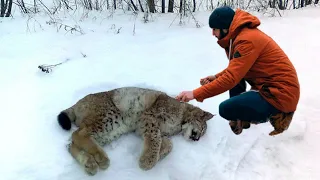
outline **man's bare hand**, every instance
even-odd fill
[[[189,101],[194,99],[193,92],[194,91],[183,91],[175,98],[178,100],[184,102],[189,102]]]

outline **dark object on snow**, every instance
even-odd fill
[[[41,69],[42,73],[43,72],[49,73],[49,70],[51,73],[52,69],[51,68],[45,65],[39,65],[38,68]]]
[[[58,122],[61,127],[66,130],[70,130],[71,128],[71,122],[69,118],[65,112],[61,112],[58,116]]]
[[[42,72],[44,72],[48,73],[52,71],[52,67],[53,68],[64,63],[70,59],[66,59],[65,61],[57,64],[51,65],[39,65],[38,68],[41,69]]]

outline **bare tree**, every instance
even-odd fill
[[[147,2],[150,14],[151,13],[155,13],[156,11],[155,5],[155,1],[153,0],[147,0]]]
[[[21,13],[28,14],[36,13],[45,11],[53,15],[62,11],[65,13],[71,11],[75,12],[80,7],[85,9],[81,18],[88,18],[90,11],[97,11],[110,14],[108,18],[112,17],[116,9],[121,9],[125,13],[128,11],[139,14],[141,11],[144,15],[143,17],[146,23],[151,16],[152,18],[152,13],[175,13],[181,18],[190,17],[199,9],[203,7],[211,11],[215,8],[221,6],[228,5],[234,8],[240,8],[245,10],[262,12],[264,14],[268,14],[272,16],[281,15],[281,11],[288,10],[293,7],[293,9],[303,8],[304,7],[319,3],[319,0],[175,0],[102,0],[50,0],[54,2],[54,7],[47,7],[43,1],[44,0],[29,0],[29,4],[24,2],[24,0],[0,0],[0,17],[7,17],[11,16],[12,5],[14,4],[20,9]]]
[[[13,0],[8,0],[4,1],[6,0],[1,0],[0,3],[1,1],[0,10],[0,17],[9,17],[11,14]]]
[[[162,13],[165,13],[165,0],[161,0],[161,3]]]
[[[168,3],[168,12],[173,13],[174,11],[173,12],[174,4],[174,0],[169,0]]]

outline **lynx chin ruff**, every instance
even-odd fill
[[[70,130],[72,122],[79,128],[73,132],[71,137],[72,141],[69,145],[69,151],[72,156],[85,170],[88,174],[93,175],[97,173],[98,168],[107,169],[110,163],[108,156],[103,150],[103,146],[115,140],[125,133],[134,132],[143,138],[143,149],[139,161],[140,168],[144,170],[148,170],[154,167],[158,161],[162,159],[170,153],[173,145],[169,138],[171,136],[182,133],[185,138],[189,140],[197,141],[205,134],[207,127],[206,121],[210,120],[214,115],[190,104],[186,103],[180,102],[164,93],[159,91],[148,89],[133,87],[125,87],[103,92],[90,94],[81,99],[75,104],[69,108],[62,111],[57,117],[59,125],[66,130]]]

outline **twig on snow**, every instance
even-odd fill
[[[136,21],[138,14],[137,12],[132,13],[134,14],[134,19],[133,32],[133,37],[135,35],[136,31],[135,32],[136,28],[135,29],[136,25]]]
[[[39,69],[43,72],[48,73],[52,72],[52,70],[53,68],[66,62],[71,59],[67,59],[63,62],[57,63],[58,64],[49,65],[43,64],[38,66]]]
[[[59,22],[57,22],[53,20],[48,20],[50,21],[45,22],[49,25],[53,24],[58,26],[57,29],[58,32],[63,26],[67,34],[67,32],[70,32],[72,34],[75,30],[75,32],[79,32],[82,36],[84,33],[81,28],[80,26],[76,25],[73,27],[70,26]]]

